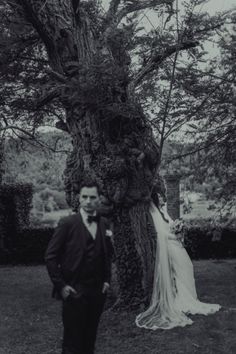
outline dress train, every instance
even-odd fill
[[[171,231],[170,226],[173,221],[166,214],[165,216],[169,221],[169,223],[164,220],[159,210],[152,204],[150,209],[157,235],[157,245],[155,269],[154,275],[153,290],[150,306],[146,311],[137,316],[135,322],[138,327],[150,329],[169,329],[180,326],[181,327],[194,323],[186,314],[201,314],[206,315],[214,313],[220,309],[220,305],[214,304],[203,303],[198,300],[196,290],[192,263],[185,249],[181,243]]]

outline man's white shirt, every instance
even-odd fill
[[[89,224],[87,220],[89,215],[91,215],[95,216],[96,214],[96,212],[95,212],[92,214],[88,214],[84,209],[80,208],[80,212],[83,222],[87,229],[90,233],[94,240],[95,240],[97,231],[97,223],[93,221],[93,222],[90,223]]]

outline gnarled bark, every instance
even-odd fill
[[[73,150],[68,159],[65,175],[68,202],[73,205],[77,202],[75,197],[81,182],[84,178],[94,178],[101,185],[104,194],[114,206],[114,225],[115,235],[114,242],[120,293],[119,294],[120,304],[127,306],[136,305],[150,298],[154,268],[155,243],[156,237],[149,212],[150,197],[155,183],[159,159],[158,147],[141,108],[135,100],[134,93],[127,89],[130,82],[128,67],[130,59],[126,51],[125,34],[112,23],[110,28],[106,28],[105,34],[93,27],[91,19],[93,15],[88,7],[93,2],[38,0],[21,0],[21,5],[27,18],[38,33],[45,44],[51,69],[52,86],[56,88],[56,95],[66,110],[66,129],[72,136]],[[113,1],[114,8],[109,10],[114,11],[118,9],[119,2]]]
[[[146,300],[150,297],[154,267],[154,259],[156,243],[156,237],[149,212],[150,199],[156,176],[156,171],[158,164],[158,149],[150,130],[143,120],[141,111],[129,121],[127,117],[123,118],[114,116],[105,119],[102,115],[86,110],[84,115],[78,121],[71,119],[68,124],[73,138],[74,149],[68,160],[66,172],[66,185],[69,204],[76,205],[76,195],[78,191],[80,182],[85,179],[93,179],[98,181],[106,197],[114,207],[114,244],[116,255],[116,261],[120,294],[119,292],[120,305],[135,306]]]

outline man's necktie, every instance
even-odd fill
[[[88,214],[87,221],[90,225],[92,222],[96,222],[96,224],[99,220],[99,215],[89,215]]]

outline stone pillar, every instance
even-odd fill
[[[167,203],[167,209],[168,213],[173,220],[178,219],[180,216],[180,181],[181,177],[180,175],[176,173],[177,174],[166,174],[165,177],[166,186],[167,192],[166,191]]]

